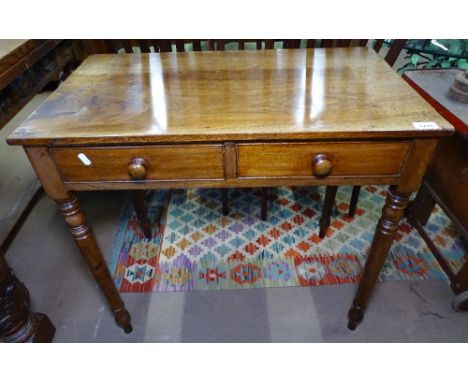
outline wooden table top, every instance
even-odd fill
[[[366,48],[332,48],[328,49],[301,49],[279,50],[96,55],[89,57],[9,138],[9,143],[27,145],[62,145],[245,140],[281,139],[374,138],[414,137],[432,137],[452,134],[454,128],[435,111],[373,51]],[[435,126],[427,128],[412,124],[422,122],[435,122]]]

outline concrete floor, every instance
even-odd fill
[[[355,285],[345,285],[314,287],[294,287],[245,290],[173,293],[124,294],[123,298],[133,318],[134,331],[127,335],[115,325],[104,300],[85,263],[71,238],[54,202],[44,197],[37,205],[7,253],[7,259],[21,280],[27,284],[32,296],[32,309],[47,313],[57,328],[55,342],[134,342],[138,341],[161,342],[353,342],[396,341],[414,342],[424,341],[459,342],[468,340],[468,315],[454,312],[450,306],[452,293],[445,281],[397,282],[379,283],[364,322],[354,333],[346,329],[346,314],[355,290]],[[79,195],[104,252],[109,248],[125,192],[92,192]]]
[[[53,201],[43,198],[35,208],[6,254],[7,260],[18,276],[30,289],[32,310],[46,313],[57,327],[55,342],[464,342],[468,341],[468,314],[457,313],[449,306],[453,295],[447,282],[434,280],[415,282],[404,281],[379,283],[369,307],[364,321],[354,333],[346,328],[346,317],[356,286],[351,284],[333,286],[272,288],[244,290],[172,293],[124,294],[123,298],[133,318],[134,332],[125,335],[115,324],[102,295],[71,237]],[[105,253],[110,246],[122,203],[126,196],[126,192],[90,192],[78,194],[84,207],[102,248]],[[0,139],[0,162],[10,164],[2,168],[2,179],[6,176],[3,171],[18,171],[24,184],[28,184],[30,173],[24,167],[29,165],[21,148],[5,149],[5,141]],[[13,200],[16,191],[4,183],[0,183],[0,210]],[[0,133],[4,138],[14,126],[10,125]],[[21,159],[12,161],[12,155]]]

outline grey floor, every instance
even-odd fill
[[[453,295],[446,281],[409,282],[405,281],[379,283],[369,307],[364,321],[354,333],[346,329],[346,314],[352,300],[356,286],[348,284],[335,286],[270,288],[246,290],[172,293],[124,294],[123,298],[133,318],[134,331],[127,335],[115,325],[104,299],[72,239],[53,201],[43,198],[35,208],[6,254],[7,260],[18,276],[30,289],[33,310],[46,313],[57,327],[55,342],[379,342],[468,342],[468,314],[457,313],[449,306]],[[91,192],[79,194],[83,208],[87,214],[104,252],[109,249],[122,203],[126,196],[125,192]],[[16,188],[31,181],[26,157],[20,148],[5,149],[4,138],[15,123],[1,131],[0,163],[9,164],[2,167],[2,171],[15,171],[15,167],[22,167],[14,185],[0,182],[0,212],[13,202]]]

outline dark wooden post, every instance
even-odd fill
[[[41,313],[33,313],[29,311],[30,298],[28,288],[19,280],[8,266],[4,257],[0,253],[0,340],[4,342],[51,342],[55,332],[55,328],[47,316]]]

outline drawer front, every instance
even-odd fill
[[[365,142],[354,142],[350,143],[306,143],[264,144],[239,144],[237,153],[238,157],[238,177],[313,177],[336,176],[390,176],[399,174],[408,152],[410,144],[406,142],[391,142],[387,143]],[[321,165],[326,162],[326,167]]]
[[[223,155],[223,145],[175,145],[173,146],[118,147],[80,148],[60,148],[51,150],[54,160],[58,167],[64,181],[77,182],[106,180],[107,181],[161,180],[219,179],[224,178]],[[135,178],[135,174],[129,167],[133,162],[142,172],[135,171],[142,177]]]

